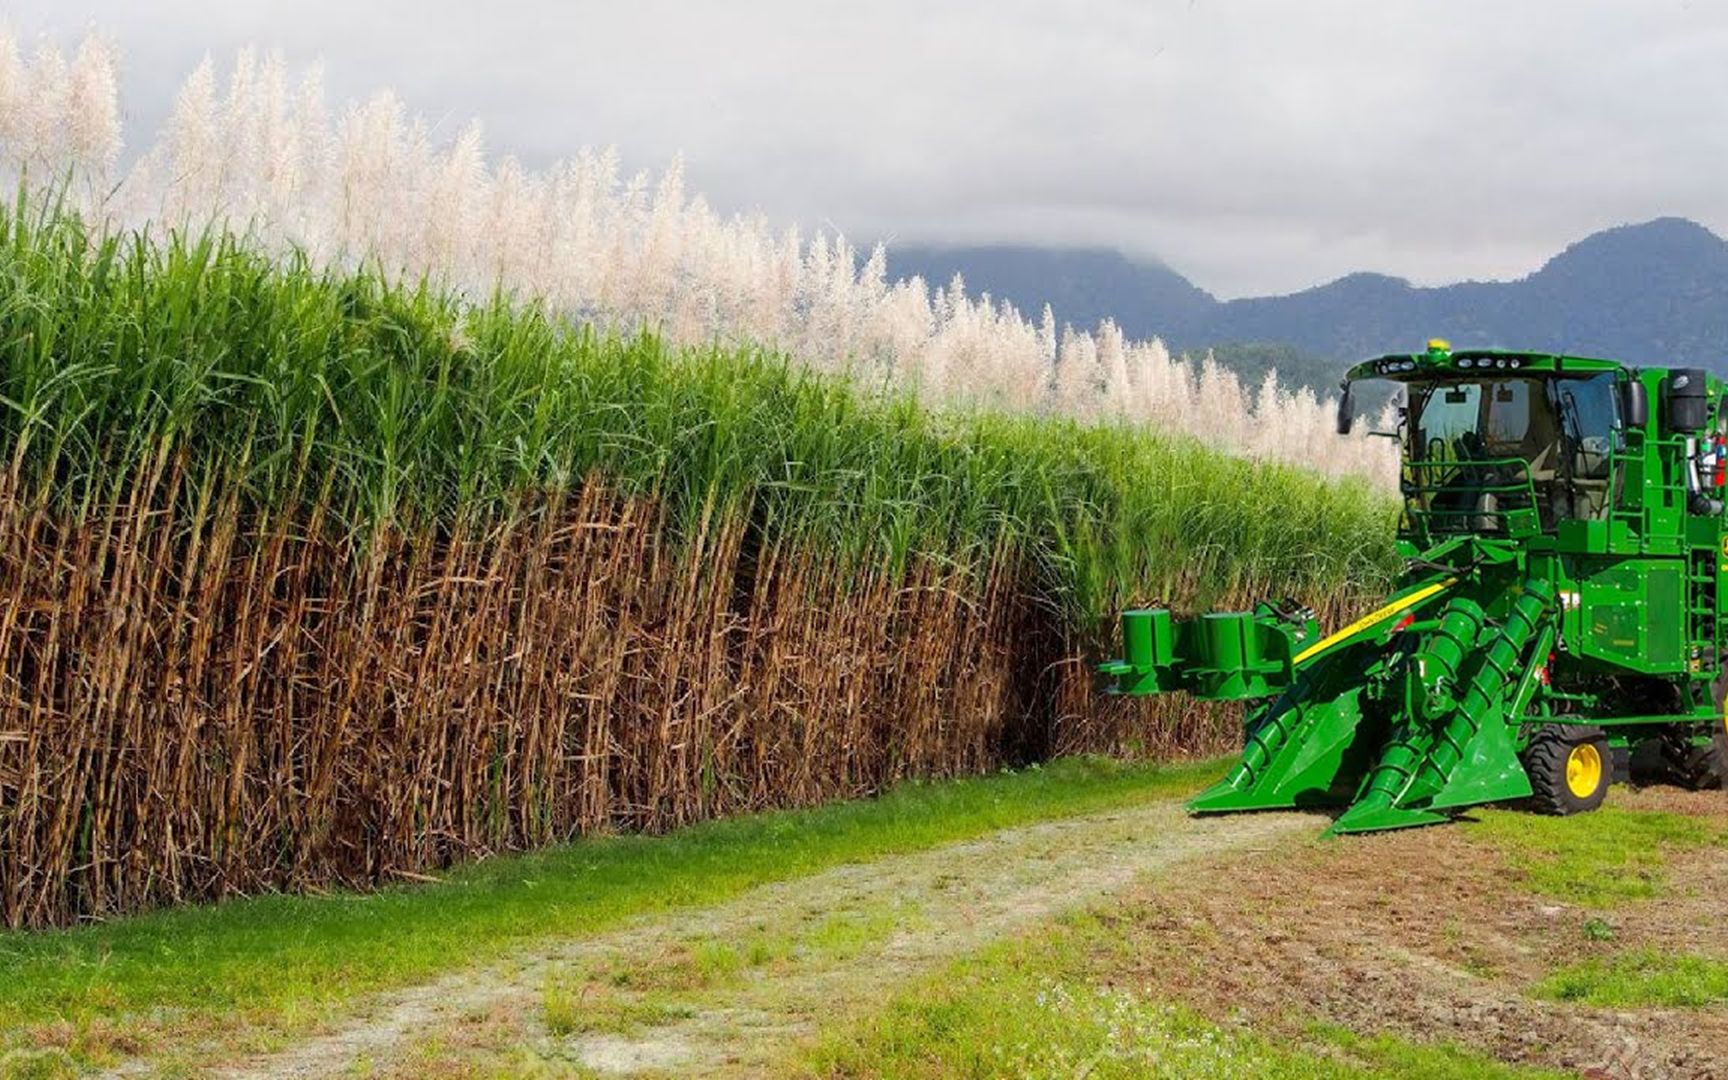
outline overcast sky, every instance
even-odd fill
[[[296,65],[322,59],[335,101],[390,87],[451,136],[471,117],[484,122],[490,149],[542,165],[583,145],[616,145],[628,166],[657,168],[681,151],[693,187],[727,210],[760,210],[777,221],[836,227],[855,239],[1103,245],[1161,258],[1221,296],[1288,291],[1364,268],[1429,282],[1521,276],[1569,241],[1607,225],[1678,213],[1728,233],[1728,4],[1706,0],[1353,0],[1097,0],[1057,4],[1006,0],[294,0],[0,0],[0,16],[25,36],[51,32],[69,42],[93,26],[120,45],[130,141],[155,134],[180,81],[207,52],[224,67],[241,45],[280,50]]]

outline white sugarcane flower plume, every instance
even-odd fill
[[[888,281],[882,247],[863,255],[838,236],[775,228],[761,215],[723,215],[686,190],[678,161],[656,177],[622,174],[614,151],[585,149],[543,172],[530,172],[509,156],[489,162],[477,125],[442,143],[389,92],[336,109],[328,108],[317,69],[293,78],[279,57],[241,52],[223,83],[208,59],[186,79],[165,129],[121,170],[121,125],[114,46],[92,35],[69,60],[50,43],[24,53],[13,37],[0,30],[0,173],[11,183],[56,185],[82,214],[116,227],[227,227],[273,249],[298,247],[323,264],[351,265],[367,259],[390,272],[431,278],[478,297],[500,288],[614,330],[650,328],[679,344],[750,343],[776,348],[819,370],[847,375],[864,385],[914,391],[933,405],[1014,410],[1138,424],[1193,437],[1221,450],[1390,483],[1396,473],[1387,441],[1333,433],[1333,407],[1305,389],[1287,393],[1272,374],[1253,389],[1210,359],[1175,359],[1160,340],[1130,341],[1109,321],[1090,331],[1058,326],[1048,308],[1035,320],[987,296],[967,296],[963,282]]]

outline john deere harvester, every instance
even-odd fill
[[[1351,430],[1353,381],[1387,379],[1402,387],[1396,438],[1401,442],[1403,512],[1396,545],[1406,568],[1386,604],[1329,636],[1296,604],[1263,604],[1253,611],[1179,619],[1166,610],[1134,610],[1122,615],[1125,658],[1102,666],[1122,694],[1184,691],[1209,700],[1249,700],[1242,761],[1189,806],[1197,814],[1305,806],[1338,808],[1333,832],[1382,830],[1441,822],[1463,807],[1515,799],[1556,815],[1595,809],[1611,781],[1634,765],[1695,786],[1722,786],[1728,762],[1724,517],[1723,384],[1700,369],[1633,369],[1602,359],[1507,351],[1455,351],[1436,340],[1423,353],[1383,356],[1350,369],[1340,402],[1339,431]]]

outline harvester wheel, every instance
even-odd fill
[[[1712,790],[1726,787],[1725,780],[1728,776],[1728,729],[1717,730],[1710,745],[1694,745],[1689,738],[1683,737],[1670,744],[1667,753],[1671,763],[1671,775],[1681,786],[1694,790]]]
[[[1716,787],[1728,792],[1728,715],[1724,715],[1721,725],[1714,735],[1713,744],[1715,752],[1714,765]]]
[[[1728,789],[1728,663],[1724,663],[1713,687],[1715,710],[1717,719],[1711,745],[1707,747],[1695,747],[1685,763],[1685,774],[1690,786],[1701,789]]]
[[[1728,718],[1725,718],[1721,727],[1715,732],[1711,747],[1698,749],[1697,753],[1703,760],[1698,763],[1696,787],[1700,789],[1728,789]]]
[[[1538,812],[1562,816],[1594,810],[1602,804],[1612,779],[1613,769],[1610,747],[1601,728],[1586,726],[1547,724],[1537,729],[1521,757],[1533,790],[1531,804]]]

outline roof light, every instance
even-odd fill
[[[1509,361],[1509,367],[1516,369],[1521,367],[1523,362],[1520,358],[1514,358]]]
[[[1475,360],[1467,357],[1457,361],[1459,368],[1471,368],[1475,366]]]
[[[1434,352],[1449,352],[1451,347],[1449,341],[1437,337],[1429,339],[1427,346],[1428,350]]]
[[[1508,360],[1504,358],[1500,358],[1495,361],[1495,367],[1503,369],[1508,366]]]

